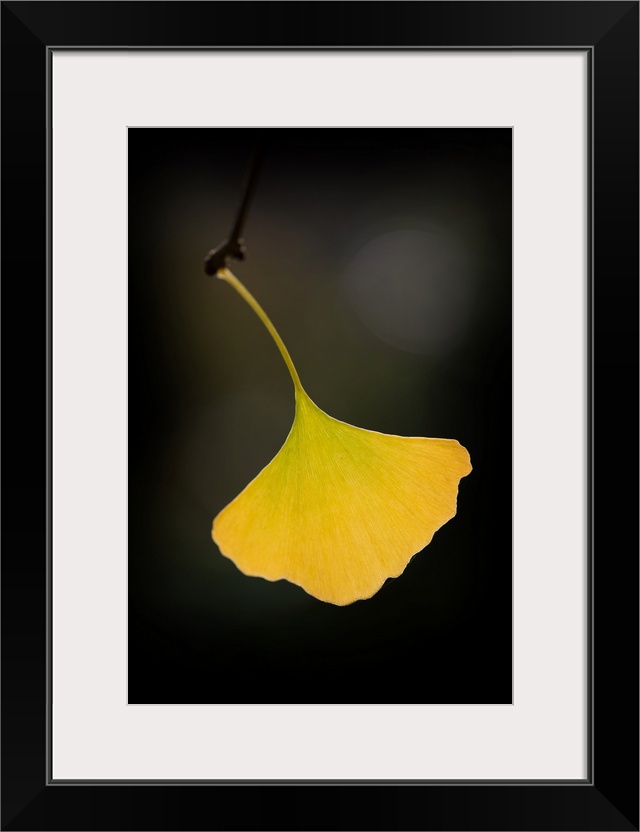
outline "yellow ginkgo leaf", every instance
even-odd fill
[[[278,345],[291,374],[295,386],[296,405],[293,426],[281,450],[244,490],[215,517],[211,535],[223,554],[231,559],[243,573],[273,581],[285,578],[321,600],[342,606],[375,595],[387,578],[400,576],[412,557],[430,542],[435,532],[456,514],[459,480],[471,472],[469,453],[457,440],[398,436],[362,429],[332,418],[315,405],[305,392],[282,340],[256,300],[227,268],[216,273],[236,289],[260,317]]]

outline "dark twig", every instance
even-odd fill
[[[244,260],[247,252],[243,241],[240,236],[244,227],[251,199],[253,195],[264,151],[264,145],[261,145],[255,152],[249,164],[243,198],[231,233],[228,239],[209,252],[204,260],[204,269],[206,274],[215,275],[218,270],[226,266],[229,258]]]

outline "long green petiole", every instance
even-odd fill
[[[216,272],[216,276],[231,285],[251,307],[263,323],[273,338],[286,364],[293,381],[296,392],[304,393],[299,377],[289,353],[285,345],[271,321],[264,310],[255,298],[228,268],[221,268]]]

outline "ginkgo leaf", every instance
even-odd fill
[[[343,606],[373,596],[388,578],[399,577],[413,556],[430,542],[435,532],[456,514],[459,481],[472,471],[468,452],[457,440],[398,436],[362,429],[333,418],[316,406],[305,392],[282,340],[256,300],[227,268],[217,273],[238,291],[262,319],[275,340],[291,373],[295,388],[296,404],[294,421],[287,440],[271,462],[214,518],[212,536],[219,548],[244,574],[272,580],[286,579],[320,600]]]

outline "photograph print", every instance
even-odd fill
[[[128,700],[129,704],[407,705],[512,703],[512,131],[508,128],[157,128],[128,129]]]

